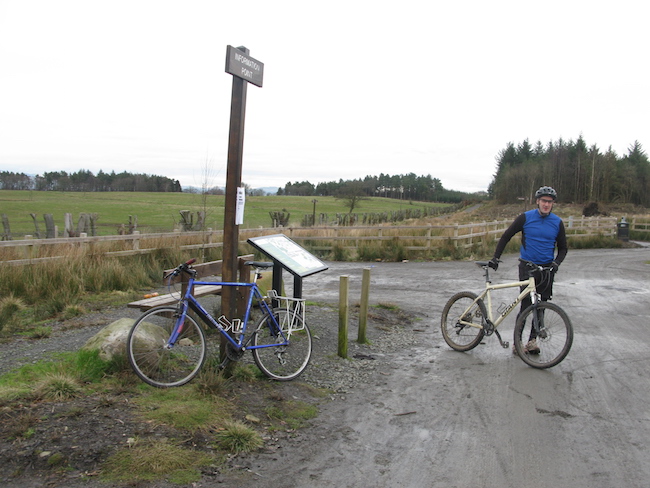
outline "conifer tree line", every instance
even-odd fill
[[[527,139],[517,145],[510,143],[497,155],[497,170],[487,192],[500,203],[512,203],[521,198],[532,201],[537,188],[547,185],[557,189],[559,202],[585,203],[590,202],[613,203],[631,203],[650,207],[650,163],[638,140],[628,148],[628,153],[620,157],[610,148],[606,151],[602,151],[595,145],[588,146],[581,135],[577,140],[566,141],[561,139],[544,145],[538,141],[533,147]]]
[[[477,197],[479,195],[445,189],[440,180],[429,175],[419,176],[414,173],[391,175],[382,173],[378,176],[366,176],[362,179],[345,180],[341,179],[337,181],[322,182],[315,185],[308,181],[287,182],[283,188],[278,188],[277,195],[306,196],[324,196],[347,197],[351,195],[356,195],[366,197],[374,196],[407,200],[458,203],[465,200]]]
[[[140,174],[134,174],[123,172],[118,174],[114,172],[106,173],[101,170],[95,176],[91,171],[81,170],[75,173],[59,172],[48,172],[33,177],[23,173],[16,173],[4,171],[0,172],[0,189],[11,190],[64,191],[102,192],[109,191],[157,192],[181,192],[182,190],[180,182],[163,176]]]

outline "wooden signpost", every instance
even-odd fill
[[[237,281],[238,232],[237,215],[238,190],[242,185],[242,164],[247,83],[262,87],[264,64],[249,56],[249,50],[243,46],[236,48],[227,45],[226,64],[226,72],[233,75],[229,138],[227,164],[223,244],[223,258],[222,277],[224,281]],[[222,312],[228,319],[232,319],[236,316],[237,298],[234,287],[224,287],[222,294]],[[244,210],[240,209],[240,223]],[[240,203],[243,203],[240,195]]]
[[[236,77],[243,79],[259,87],[263,86],[263,74],[264,64],[248,55],[248,49],[242,46],[237,48],[228,45],[226,60],[226,72],[231,74]]]

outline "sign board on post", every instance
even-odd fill
[[[235,225],[242,225],[244,222],[245,193],[245,188],[241,187],[237,187],[237,197],[235,217]]]
[[[282,267],[294,275],[300,277],[304,277],[329,269],[326,265],[317,258],[283,234],[272,235],[249,238],[248,243],[282,265]]]
[[[240,50],[232,46],[228,45],[227,47],[226,66],[226,72],[243,79],[259,87],[262,87],[263,81],[263,73],[264,63],[256,60]]]
[[[294,283],[293,292],[295,298],[302,298],[302,278],[329,269],[326,265],[317,258],[283,234],[263,236],[249,238],[247,242],[266,255],[273,259],[274,264],[273,269],[273,289],[278,290],[282,290],[282,270],[285,269],[294,275]]]

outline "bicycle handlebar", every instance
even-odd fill
[[[532,269],[543,271],[553,270],[553,265],[545,265],[547,266],[538,265],[530,261],[519,258],[520,262],[526,263],[526,265]],[[475,261],[475,264],[483,268],[489,267],[490,261]]]
[[[545,272],[552,272],[554,269],[553,265],[545,265],[547,266],[538,265],[530,261],[519,258],[519,261],[526,264],[529,269],[530,276],[532,276],[534,272],[538,271]],[[486,273],[489,273],[489,269],[491,269],[490,262],[488,261],[475,261],[475,265],[476,264],[484,269]]]
[[[192,275],[195,274],[195,270],[191,269],[191,265],[195,263],[197,259],[193,258],[180,265],[174,270],[163,277],[164,280],[175,277],[184,272]],[[259,269],[265,269],[274,266],[273,262],[246,261],[245,264]]]
[[[196,258],[192,258],[179,266],[171,272],[163,277],[164,280],[173,277],[177,276],[181,273],[184,272],[192,274],[193,270],[191,270],[191,265],[196,262]]]
[[[541,265],[538,265],[530,261],[519,258],[519,261],[526,264],[527,267],[531,268],[531,270],[548,271],[552,271],[554,267],[550,264],[545,266]]]

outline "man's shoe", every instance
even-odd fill
[[[540,349],[538,345],[537,344],[536,339],[531,339],[526,345],[524,349],[524,352],[528,354],[538,354],[540,353]]]

